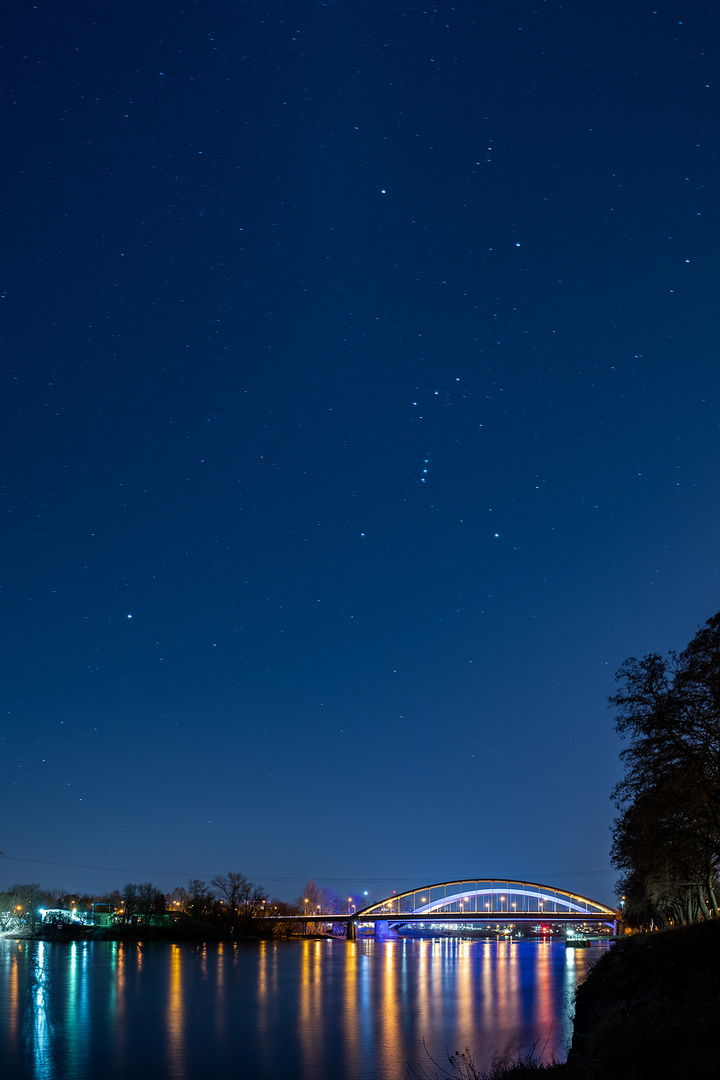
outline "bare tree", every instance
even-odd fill
[[[197,879],[190,879],[188,883],[187,896],[187,913],[194,918],[205,918],[211,914],[214,900],[213,893],[204,881]]]
[[[142,924],[145,927],[150,927],[153,917],[165,912],[165,899],[164,894],[151,883],[147,882],[137,886],[138,906]]]
[[[239,929],[248,930],[248,920],[262,917],[265,913],[267,894],[265,890],[249,881],[242,873],[229,871],[227,875],[216,875],[211,882],[217,897],[221,902],[227,915],[231,934],[237,933]]]

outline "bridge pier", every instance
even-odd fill
[[[346,928],[346,936],[348,941],[357,941],[357,921],[352,919],[347,921]]]

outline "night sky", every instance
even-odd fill
[[[164,890],[238,869],[282,899],[296,896],[305,881],[376,895],[457,877],[502,876],[540,881],[612,902],[610,789],[622,773],[608,698],[625,657],[683,647],[720,605],[718,239],[720,17],[704,4],[582,0],[498,0],[429,5],[374,0],[48,3],[9,3],[0,58],[2,285],[2,695],[0,889],[16,881],[98,892],[149,879]]]

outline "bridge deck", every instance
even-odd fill
[[[496,923],[500,922],[567,923],[608,923],[613,921],[613,916],[606,913],[588,912],[536,912],[525,911],[509,912],[505,910],[482,913],[469,912],[465,913],[395,913],[391,912],[353,915],[334,913],[265,916],[274,921],[326,922],[349,922],[363,923],[383,921],[396,924],[405,923]]]

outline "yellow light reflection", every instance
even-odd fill
[[[8,954],[3,951],[2,956],[3,982],[8,988],[8,1000],[6,1000],[6,1015],[8,1015],[8,1040],[11,1044],[17,1040],[19,1036],[19,960],[22,956],[22,950],[15,950]]]
[[[357,942],[348,942],[347,946],[344,983],[344,996],[342,1022],[345,1045],[345,1052],[344,1057],[346,1065],[344,1073],[351,1080],[362,1080],[359,1022],[358,981],[358,949]]]
[[[321,941],[303,940],[302,947],[299,998],[300,1034],[301,1053],[306,1075],[318,1075],[322,1072],[321,1063],[321,1054],[325,1039],[325,1026],[322,1005],[322,966]]]
[[[255,1027],[263,1059],[267,1060],[271,1058],[273,1047],[272,1004],[269,983],[270,948],[267,941],[262,941],[258,944],[259,952],[257,971],[257,993],[258,1009]]]
[[[172,1076],[180,1080],[186,1076],[186,1050],[184,1034],[184,1017],[182,951],[178,945],[172,944],[169,956],[169,982],[166,1015],[167,1044]]]
[[[268,968],[268,951],[267,942],[263,940],[259,945],[258,978],[258,999],[262,1007],[267,1006],[268,990],[268,980],[267,976]]]
[[[394,941],[387,941],[382,945],[385,950],[384,963],[384,974],[380,1006],[378,1045],[379,1072],[384,1075],[396,1075],[401,1061],[402,1051],[397,980],[397,963],[402,945]]]
[[[18,954],[15,953],[10,955],[10,969],[8,983],[8,1034],[12,1040],[17,1039],[19,1034],[19,985]]]
[[[226,991],[226,975],[225,966],[228,961],[232,962],[234,953],[227,955],[228,949],[224,943],[218,942],[216,960],[214,966],[210,963],[210,970],[214,970],[215,977],[214,981],[215,1003],[213,1012],[216,1032],[219,1039],[224,1037],[228,1022],[228,1001]],[[207,970],[208,954],[206,946],[204,952],[204,965]]]

